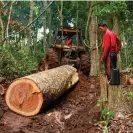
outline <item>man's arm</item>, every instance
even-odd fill
[[[103,46],[104,44],[103,54],[101,58],[102,61],[105,61],[106,57],[108,56],[111,44],[110,35],[108,34],[104,36],[103,43],[104,43]]]

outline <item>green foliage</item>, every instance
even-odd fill
[[[107,129],[109,121],[109,120],[113,118],[115,114],[115,113],[107,109],[103,109],[101,113],[101,115],[100,120],[101,118],[100,124],[104,125],[104,128],[103,133],[108,133],[108,127]]]
[[[0,60],[1,64],[0,62],[0,75],[8,76],[10,77],[19,76],[23,76],[29,73],[37,67],[37,61],[34,57],[30,55],[26,47],[21,48],[23,49],[18,50],[17,51],[15,47],[12,47],[12,48],[6,45],[7,46],[0,47],[0,58],[1,56]]]
[[[95,13],[97,16],[101,16],[105,15],[106,17],[106,14],[111,14],[120,13],[128,11],[127,9],[127,5],[126,5],[125,1],[105,1],[103,2],[96,2],[95,5],[94,9]]]
[[[101,117],[108,121],[114,116],[114,112],[110,111],[107,109],[103,109],[102,112]]]
[[[100,101],[99,99],[97,105],[100,106],[101,110],[102,110],[100,118],[100,122],[99,123],[104,126],[104,128],[103,133],[108,133],[108,126],[109,120],[113,118],[115,113],[107,109],[103,108],[105,103],[101,98]]]
[[[99,99],[97,103],[97,106],[100,107],[101,110],[103,110],[103,107],[105,102],[101,99]]]
[[[127,94],[128,99],[132,99],[133,97],[133,92],[129,91],[131,92],[128,92],[128,96]]]
[[[114,14],[118,14],[120,27],[120,35],[122,39],[125,38],[125,41],[127,45],[123,47],[120,53],[121,54],[122,68],[132,68],[133,66],[133,56],[132,58],[133,50],[133,46],[132,48],[133,41],[132,37],[133,31],[133,25],[132,21],[133,17],[132,10],[133,2],[131,1],[92,1],[94,5],[93,10],[98,19],[97,25],[100,21],[105,22],[112,22],[113,24],[113,18]],[[20,75],[23,75],[33,69],[37,61],[36,62],[36,58],[42,58],[44,54],[44,52],[43,45],[37,45],[35,44],[36,40],[37,29],[41,28],[43,25],[43,18],[46,13],[46,27],[47,29],[49,24],[48,20],[47,22],[49,13],[45,12],[42,16],[38,18],[38,20],[28,27],[27,28],[27,29],[31,29],[31,32],[32,40],[28,42],[33,43],[28,47],[32,47],[31,50],[35,52],[36,57],[35,58],[31,53],[30,55],[27,49],[28,48],[16,48],[19,46],[6,47],[0,48],[0,54],[2,59],[0,59],[1,63],[0,68],[2,70],[1,74],[8,74],[7,70],[9,70],[12,76],[14,72]],[[82,34],[84,40],[85,33],[85,29],[88,17],[89,9],[89,2],[87,1],[63,1],[63,24],[67,26],[71,23],[73,23],[75,27],[77,23],[82,30]],[[29,22],[30,8],[30,2],[28,1],[15,1],[13,5],[11,20],[14,20],[20,22],[22,26],[26,26]],[[51,6],[51,17],[52,15],[51,26],[52,32],[59,27],[60,23],[60,20],[59,11],[61,7],[61,2],[59,1],[55,1]],[[44,9],[43,1],[34,1],[34,8],[33,19],[35,19]],[[8,12],[4,15],[2,15],[2,18],[5,25],[4,24],[5,28],[8,20],[9,11],[11,3],[10,1],[7,6],[2,8],[5,12],[8,8]],[[25,31],[20,33],[19,36],[21,38],[20,41],[29,37],[29,33]],[[12,31],[11,26],[9,26],[9,35],[14,32],[18,31],[24,27],[18,26],[17,30],[16,31]],[[25,61],[27,65],[22,67],[22,65],[21,61]],[[6,4],[5,5],[9,2],[6,1],[2,1]],[[77,11],[78,13],[78,21],[77,18]],[[13,39],[9,39],[10,41],[14,40]],[[30,67],[27,69],[28,65]],[[32,64],[31,66],[28,64]],[[48,34],[47,37],[45,38],[48,38]],[[25,72],[24,70],[25,67]]]
[[[124,69],[128,69],[133,67],[133,61],[132,63],[133,58],[132,53],[133,55],[133,47],[131,43],[130,41],[130,43],[122,47],[121,51],[120,52],[121,57],[122,67]],[[128,39],[129,39],[129,38],[128,37]]]
[[[89,2],[85,1],[63,1],[63,25],[67,26],[70,24],[68,23],[73,23],[75,28],[76,26],[76,24],[78,24],[77,26],[81,28],[82,30],[83,31],[85,30],[86,23],[88,16],[88,5],[87,3]],[[54,20],[53,24],[57,23],[58,21],[58,25],[56,26],[59,26],[59,13],[57,13],[54,17],[53,15],[53,20]],[[61,2],[57,1],[56,2],[57,7],[62,8],[61,7]],[[58,11],[57,10],[57,8],[53,10],[52,8],[52,12]],[[77,18],[77,11],[78,13],[78,21]],[[83,32],[83,36],[84,36],[84,32]]]
[[[29,22],[30,7],[30,2],[28,1],[15,1],[14,5],[13,3],[12,19],[15,20],[16,20],[23,23],[23,25],[27,25]]]

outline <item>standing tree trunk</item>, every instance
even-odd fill
[[[29,19],[29,23],[32,23],[33,19],[34,5],[34,1],[32,0],[30,0],[30,12]],[[29,35],[27,39],[28,41],[27,45],[28,43],[29,47],[29,51],[32,53],[31,49],[30,48],[32,41],[32,31],[31,33],[32,30],[29,26]]]
[[[43,33],[44,35],[43,42],[44,56],[45,57],[46,52],[47,48],[46,35],[46,12],[43,17]],[[47,1],[43,1],[43,5],[44,9],[45,9],[47,5]]]
[[[61,5],[60,14],[60,26],[63,26],[63,1],[61,1]]]
[[[59,7],[59,5],[56,1],[56,4],[57,6],[60,19],[60,26],[63,26],[63,17],[62,13],[63,9],[63,2],[62,0]]]
[[[30,0],[30,11],[29,22],[30,24],[33,20],[33,16],[34,6],[34,1],[32,0]]]
[[[33,74],[14,81],[9,87],[6,93],[6,97],[5,97],[7,105],[9,106],[9,108],[19,114],[26,116],[31,116],[35,115],[40,112],[40,110],[47,106],[50,102],[56,99],[73,86],[78,80],[78,73],[76,72],[77,70],[73,67],[69,65],[66,65],[59,67],[45,71]]]
[[[119,37],[119,19],[118,14],[114,14],[113,19],[113,30]]]
[[[113,19],[111,14],[109,14],[105,15],[107,16],[108,26],[111,31],[113,28]]]
[[[118,14],[114,14],[113,21],[113,31],[119,36],[120,31],[119,30],[119,19]],[[117,63],[119,68],[121,69],[121,59],[120,54],[117,55],[118,61]]]
[[[3,42],[4,39],[4,26],[1,14],[0,15],[0,19],[1,31],[1,36],[2,34],[1,38]]]
[[[125,33],[123,29],[123,40],[122,38],[123,42],[123,45],[125,57],[125,62],[127,67],[128,65],[128,61],[130,60],[128,60],[127,47],[125,36]]]
[[[49,29],[49,40],[48,38],[49,42],[50,43],[48,43],[50,48],[51,45],[52,43],[51,35],[52,33],[51,27],[52,29],[51,20],[51,7],[49,7],[48,12],[48,23],[49,27],[48,25]]]
[[[63,1],[61,1],[60,4],[60,6],[56,3],[60,17],[60,27],[62,27],[62,31],[61,38],[62,41],[61,42],[62,45],[61,45],[63,49]],[[61,64],[61,60],[63,60],[61,58],[62,54],[62,50],[60,50],[59,53],[59,64]]]
[[[88,11],[88,18],[86,23],[85,32],[85,42],[88,48],[89,46],[90,43],[89,42],[89,33],[88,32],[89,28],[88,30],[89,27],[92,14],[92,5],[91,7],[92,2],[90,1],[86,2],[88,3],[88,8],[89,6]]]
[[[8,29],[9,31],[9,24],[11,19],[12,7],[14,2],[12,0],[9,13],[7,25],[6,30],[6,35],[8,38],[9,33]]]
[[[90,38],[90,42],[91,54],[91,67],[90,74],[91,76],[95,76],[99,74],[100,70],[99,61],[99,55],[97,41],[97,29],[96,31],[97,20],[96,16],[94,16],[93,12],[91,18],[90,22],[90,26],[88,27],[90,27],[89,31],[90,35],[89,34]],[[93,5],[94,4],[90,5],[93,6]]]

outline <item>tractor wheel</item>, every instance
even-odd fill
[[[54,68],[59,66],[59,60],[57,52],[55,50],[51,48],[51,49],[48,50],[46,54],[44,63],[43,68],[45,70]]]
[[[90,62],[90,58],[87,52],[85,52],[81,54],[80,57],[80,70],[84,75],[89,76],[90,70],[90,66],[91,66]]]
[[[68,63],[68,59],[64,57],[61,59],[61,65],[67,65]]]

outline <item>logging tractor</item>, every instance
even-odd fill
[[[54,33],[53,42],[51,47],[50,48],[46,53],[44,61],[45,62],[43,67],[45,70],[57,67],[62,65],[66,65],[66,64],[74,66],[77,70],[88,76],[90,71],[90,60],[88,52],[85,50],[85,46],[83,43],[81,33],[81,29],[77,28],[67,27],[61,27],[56,31]]]

